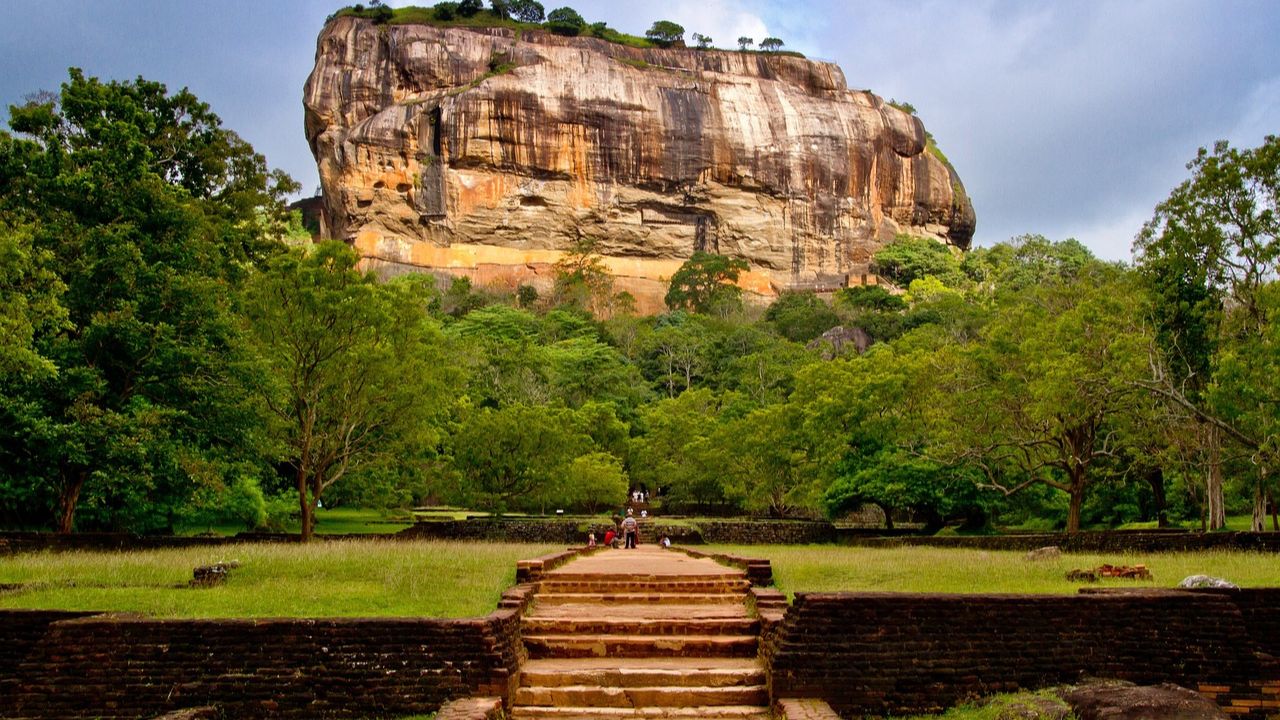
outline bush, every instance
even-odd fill
[[[446,22],[453,20],[457,15],[459,11],[459,3],[455,2],[448,1],[437,3],[433,8],[435,19]]]
[[[653,42],[661,47],[669,47],[678,42],[682,42],[685,31],[684,27],[670,21],[662,20],[654,23],[646,33],[646,38]]]
[[[581,15],[571,8],[563,7],[551,11],[547,16],[547,26],[550,31],[556,34],[566,36],[577,36],[587,24]]]
[[[456,13],[461,16],[469,18],[480,12],[483,8],[482,0],[460,0],[457,4]]]

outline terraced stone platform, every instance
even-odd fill
[[[511,710],[512,719],[598,720],[624,718],[769,720],[768,697],[763,664],[758,658],[759,623],[745,603],[750,584],[742,571],[654,546],[644,545],[634,550],[606,550],[577,559],[545,574],[538,584],[531,610],[523,620],[522,635],[530,660],[524,664]]]

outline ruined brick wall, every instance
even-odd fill
[[[518,664],[518,608],[507,608],[483,618],[453,619],[353,619],[165,620],[103,615],[47,623],[39,639],[30,643],[0,685],[0,717],[47,718],[150,718],[180,708],[214,705],[228,718],[348,718],[433,712],[450,698],[479,694],[506,697]],[[26,628],[32,636],[39,624],[35,616],[0,610],[0,636]]]
[[[813,697],[825,699],[845,718],[867,714],[908,714],[941,710],[969,697],[1076,681],[1085,676],[1118,678],[1139,683],[1176,682],[1193,688],[1206,683],[1247,687],[1264,673],[1245,615],[1229,595],[1154,590],[1153,592],[1064,596],[799,593],[769,643],[770,681],[774,697]]]
[[[1180,531],[1091,531],[1070,535],[1062,533],[1045,533],[984,536],[923,536],[900,535],[892,537],[878,537],[875,532],[863,529],[839,528],[836,532],[836,542],[847,545],[883,548],[887,547],[918,546],[991,550],[1024,551],[1047,546],[1057,546],[1066,552],[1092,553],[1097,552],[1131,552],[1140,553],[1224,549],[1266,552],[1280,552],[1280,533],[1222,532],[1207,533]]]

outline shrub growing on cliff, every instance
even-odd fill
[[[654,23],[646,33],[648,39],[661,47],[669,47],[682,41],[685,33],[685,28],[677,23],[665,20],[661,20]]]
[[[766,52],[774,52],[780,50],[785,44],[781,39],[774,37],[768,37],[759,42],[760,49]]]
[[[577,36],[586,25],[584,18],[576,11],[569,7],[563,7],[551,11],[547,16],[547,29],[556,34],[566,36]]]

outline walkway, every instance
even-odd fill
[[[530,659],[523,667],[511,714],[512,719],[600,720],[610,718],[631,718],[768,720],[764,667],[757,657],[759,624],[745,604],[749,584],[742,571],[649,544],[633,550],[605,550],[570,562],[540,580],[531,611],[523,618],[522,634]]]

